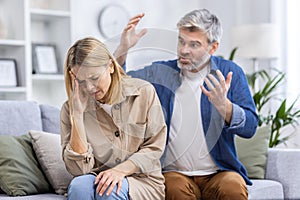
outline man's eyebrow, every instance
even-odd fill
[[[200,45],[203,44],[199,41],[192,41],[189,43],[196,43]]]
[[[189,43],[197,43],[201,45],[203,44],[201,42],[197,40],[192,40],[194,41],[189,41]],[[178,38],[179,39],[185,40],[184,39],[183,37],[179,35]]]

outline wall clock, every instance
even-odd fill
[[[129,20],[129,14],[125,8],[120,5],[111,4],[106,6],[100,11],[98,18],[98,27],[101,34],[104,38],[109,38],[117,35],[122,33],[122,32]]]

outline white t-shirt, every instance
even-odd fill
[[[182,73],[182,84],[176,91],[175,95],[173,113],[171,121],[170,129],[169,142],[167,148],[166,157],[164,161],[164,171],[177,171],[189,176],[204,175],[215,173],[218,169],[218,168],[212,160],[208,150],[203,129],[200,108],[200,100],[202,92],[200,87],[203,83],[208,71],[208,66],[196,73],[189,72],[184,70]]]

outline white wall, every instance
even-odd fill
[[[97,18],[101,9],[106,5],[111,4],[119,4],[126,8],[131,16],[133,16],[142,12],[146,14],[145,18],[141,21],[140,26],[143,27],[159,28],[172,29],[176,29],[176,23],[182,15],[191,10],[199,7],[199,0],[189,0],[189,4],[183,1],[178,1],[166,0],[162,1],[158,0],[103,0],[72,0],[72,13],[74,21],[73,26],[73,38],[76,39],[88,35],[96,36],[97,37],[102,38],[98,30],[97,25]]]
[[[148,34],[142,38],[136,47],[130,51],[127,62],[127,66],[133,66],[137,67],[146,65],[152,61],[160,59],[171,59],[176,58],[177,35],[176,24],[179,19],[187,12],[199,7],[199,0],[189,0],[189,4],[183,1],[178,1],[166,0],[162,1],[158,0],[103,0],[88,0],[90,1],[82,0],[74,0],[72,8],[73,22],[72,30],[73,32],[73,40],[87,36],[94,36],[106,42],[111,50],[113,52],[119,41],[119,37],[114,37],[107,40],[101,35],[97,26],[98,15],[102,8],[108,4],[119,4],[126,8],[131,17],[141,13],[145,13],[145,16],[142,20],[137,28],[148,28]]]
[[[206,8],[218,16],[221,21],[224,31],[223,37],[219,49],[216,53],[216,55],[221,55],[228,56],[233,47],[232,45],[231,30],[233,26],[248,23],[270,22],[270,0],[228,0],[224,1],[214,0],[198,0],[180,1],[166,0],[162,1],[158,0],[100,0],[72,0],[72,14],[73,20],[72,25],[73,39],[74,41],[85,36],[94,36],[100,39],[105,40],[101,35],[97,26],[97,22],[99,13],[104,6],[108,4],[119,4],[126,8],[131,16],[135,15],[142,12],[146,14],[144,18],[141,22],[138,28],[149,28],[151,37],[149,36],[148,41],[151,41],[151,44],[143,43],[148,38],[146,37],[140,42],[147,46],[160,43],[164,43],[162,46],[168,45],[168,50],[174,51],[176,55],[176,42],[173,38],[177,38],[176,34],[176,24],[183,15],[188,12],[198,8]],[[160,30],[167,30],[168,33],[162,34]],[[162,37],[167,34],[170,37]],[[160,38],[159,42],[155,41]],[[247,63],[247,65],[251,65],[251,63]],[[174,30],[174,33],[169,32]]]
[[[197,0],[181,1],[166,0],[162,1],[158,0],[100,0],[73,0],[72,7],[73,23],[72,28],[74,41],[85,36],[94,36],[100,39],[105,40],[101,35],[98,29],[97,24],[98,16],[100,11],[105,5],[113,3],[119,4],[126,8],[131,16],[144,12],[145,16],[137,28],[147,28],[149,29],[148,33],[140,42],[138,47],[148,47],[152,46],[157,47],[155,51],[153,49],[147,51],[143,50],[143,57],[137,51],[131,52],[128,62],[138,66],[154,60],[171,58],[176,57],[177,33],[176,24],[183,15],[188,12],[198,8],[206,8],[219,17],[221,21],[224,31],[222,42],[219,49],[215,54],[228,56],[231,49],[230,35],[231,33],[231,27],[235,25],[236,5],[236,0],[219,1],[215,0],[210,1],[206,0]],[[168,51],[167,52],[157,50],[160,47]]]

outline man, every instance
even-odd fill
[[[235,134],[245,138],[251,138],[255,133],[258,121],[254,103],[248,86],[246,77],[241,68],[234,63],[213,55],[219,45],[222,33],[222,29],[218,18],[205,9],[199,9],[186,14],[177,24],[178,30],[177,60],[155,62],[151,65],[137,71],[127,72],[131,76],[144,79],[152,83],[155,87],[164,110],[165,119],[168,129],[167,145],[165,153],[162,159],[166,190],[166,199],[208,199],[231,199],[247,199],[248,195],[246,184],[252,184],[248,178],[246,170],[237,157],[234,142]],[[135,27],[145,14],[141,14],[131,19],[122,34],[121,42],[115,52],[118,62],[124,65],[127,51],[137,43],[140,38],[145,34],[147,30],[143,30],[139,33],[135,33]]]

